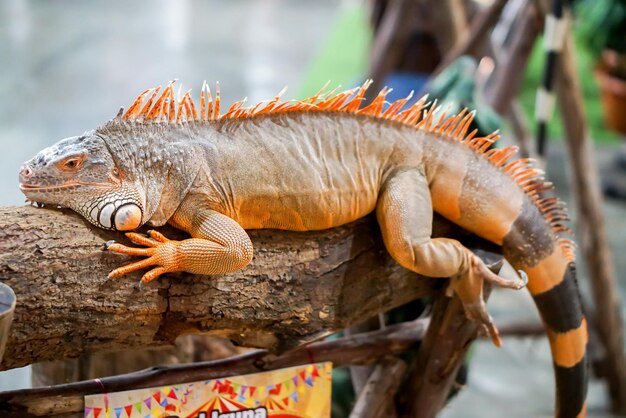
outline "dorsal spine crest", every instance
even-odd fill
[[[563,222],[568,220],[565,205],[556,197],[543,197],[544,193],[553,189],[552,183],[544,181],[544,172],[534,167],[534,160],[526,158],[511,161],[518,152],[517,145],[500,149],[490,148],[500,137],[497,131],[483,137],[476,137],[477,129],[467,133],[475,117],[475,111],[464,110],[449,116],[436,102],[428,103],[425,95],[403,111],[404,106],[411,100],[413,94],[390,103],[385,100],[391,90],[385,86],[369,104],[361,107],[366,91],[373,81],[367,80],[362,86],[339,92],[335,89],[325,92],[328,83],[314,95],[303,100],[280,101],[287,88],[282,89],[273,99],[244,108],[247,99],[233,103],[225,114],[220,114],[220,90],[218,82],[214,98],[206,81],[202,84],[199,113],[188,90],[179,101],[175,98],[173,87],[174,81],[170,82],[163,91],[160,87],[143,91],[120,117],[123,121],[142,124],[159,123],[181,125],[191,122],[204,122],[251,118],[262,115],[296,112],[331,112],[357,114],[397,122],[435,135],[445,140],[460,142],[477,153],[485,156],[489,161],[511,177],[534,203],[551,226],[553,232],[558,235],[572,232]],[[568,260],[573,261],[575,252],[575,244],[569,239],[559,238],[559,243]]]

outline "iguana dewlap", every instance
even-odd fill
[[[222,116],[219,111],[219,94],[214,103],[206,85],[202,89],[200,110],[196,108],[188,93],[179,101],[175,100],[171,83],[164,89],[146,90],[124,113],[95,130],[48,147],[23,166],[20,173],[21,189],[31,201],[70,207],[101,228],[129,231],[147,223],[156,226],[169,223],[193,236],[183,241],[171,241],[154,231],[147,237],[133,232],[127,235],[135,243],[148,248],[130,248],[114,242],[108,250],[147,258],[112,271],[111,278],[145,267],[154,267],[141,278],[144,283],[166,272],[183,271],[200,274],[219,274],[244,268],[253,258],[252,244],[244,229],[272,228],[301,231],[325,229],[345,224],[375,211],[386,247],[394,259],[404,267],[427,276],[451,278],[451,285],[463,302],[468,315],[487,327],[497,345],[500,339],[482,302],[483,280],[518,289],[523,283],[506,281],[490,272],[481,261],[456,240],[430,237],[433,210],[466,229],[501,246],[506,259],[529,275],[528,287],[543,318],[552,349],[557,383],[557,417],[584,416],[587,372],[585,353],[587,334],[573,269],[573,243],[558,236],[564,230],[565,211],[558,199],[540,197],[550,187],[528,159],[512,161],[516,148],[488,149],[498,135],[477,138],[467,131],[474,114],[466,112],[446,117],[433,106],[426,113],[424,99],[401,111],[408,99],[398,100],[383,110],[385,90],[369,106],[361,106],[367,84],[361,88],[295,102],[280,102],[280,98],[247,109],[237,102]]]

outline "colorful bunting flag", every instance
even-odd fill
[[[178,400],[177,394],[176,393],[174,389],[171,389],[167,396],[172,399]]]
[[[268,393],[272,395],[277,395],[280,393],[282,385],[281,383],[278,383],[270,390],[268,386]],[[274,386],[273,384],[272,386]]]
[[[239,403],[257,406],[272,402],[277,406],[281,405],[288,406],[291,401],[295,409],[300,400],[310,390],[305,386],[314,387],[317,379],[323,376],[325,380],[328,376],[323,365],[305,365],[293,370],[287,375],[282,375],[283,381],[267,385],[245,385],[228,379],[204,381],[212,386],[212,391],[219,393],[225,402]],[[182,385],[180,386],[166,386],[160,389],[144,400],[128,405],[112,408],[116,405],[105,404],[104,408],[85,407],[84,418],[130,418],[135,413],[142,414],[144,408],[149,416],[158,416],[168,412],[175,414],[183,411],[188,400],[194,401],[198,394],[188,388],[192,385]],[[272,395],[276,398],[266,398]],[[285,397],[280,397],[283,393]]]

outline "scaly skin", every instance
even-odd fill
[[[69,139],[45,150],[24,165],[21,174],[22,189],[32,201],[69,206],[100,227],[129,231],[145,223],[156,226],[168,223],[189,233],[192,238],[175,242],[152,230],[149,237],[134,233],[127,234],[131,241],[148,248],[133,248],[111,242],[108,250],[148,258],[112,271],[111,278],[154,265],[141,279],[145,283],[166,272],[183,271],[199,274],[221,274],[246,267],[254,253],[246,229],[270,228],[301,231],[326,229],[345,224],[375,211],[386,247],[394,259],[404,267],[430,277],[451,277],[451,286],[464,304],[467,314],[488,330],[495,344],[500,345],[499,335],[485,308],[482,296],[483,280],[511,288],[523,288],[523,281],[506,281],[489,271],[481,260],[455,240],[431,237],[433,210],[461,226],[501,246],[508,261],[529,275],[529,288],[544,319],[552,349],[557,381],[557,417],[584,416],[587,334],[567,245],[562,245],[554,231],[562,228],[555,200],[539,200],[537,193],[545,186],[525,161],[504,165],[513,152],[509,149],[483,154],[494,138],[472,140],[466,131],[473,115],[436,120],[432,110],[414,128],[424,105],[419,101],[407,114],[382,113],[380,96],[365,112],[357,106],[365,89],[358,90],[356,98],[348,101],[349,91],[320,103],[315,110],[296,104],[286,112],[274,99],[268,111],[245,111],[235,107],[221,118],[203,103],[199,117],[186,95],[175,113],[170,85],[153,105],[156,92],[144,103],[147,92],[124,115],[79,138]]]

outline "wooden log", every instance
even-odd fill
[[[594,324],[606,351],[603,370],[608,381],[613,411],[621,415],[626,415],[626,358],[624,354],[623,327],[621,316],[621,304],[611,250],[607,239],[598,172],[594,162],[592,145],[583,104],[583,97],[576,70],[573,43],[569,31],[557,66],[556,79],[557,101],[566,134],[567,146],[571,169],[570,181],[576,206],[578,234],[590,278],[597,320]],[[542,2],[546,9],[548,4]]]
[[[406,44],[415,25],[414,19],[416,6],[416,0],[391,0],[385,4],[382,15],[380,24],[377,28],[371,49],[370,56],[368,73],[373,82],[366,94],[368,99],[373,99],[378,93],[383,86],[385,77],[398,65],[402,54],[406,47]]]
[[[510,103],[508,116],[511,123],[512,132],[515,137],[516,143],[519,147],[520,151],[519,152],[521,158],[536,158],[536,152],[535,152],[533,139],[530,134],[526,121],[526,117],[519,101],[514,100]]]
[[[428,332],[421,344],[416,358],[407,373],[407,385],[400,395],[400,404],[410,417],[431,418],[435,417],[444,406],[448,398],[465,355],[473,340],[477,338],[479,329],[476,323],[467,318],[462,304],[459,298],[455,295],[451,298],[443,297],[437,297],[433,305],[433,311]],[[481,253],[481,258],[490,263],[489,267],[493,272],[498,273],[502,265],[502,259],[494,258],[492,254]],[[484,297],[488,298],[491,288],[490,284],[485,284]]]
[[[421,277],[398,266],[386,252],[374,217],[368,217],[348,225],[330,230],[304,233],[264,230],[250,232],[256,251],[252,264],[244,270],[226,275],[207,277],[179,274],[163,278],[138,289],[139,273],[112,280],[107,278],[108,271],[133,259],[101,250],[103,243],[111,239],[128,243],[122,234],[93,228],[71,211],[21,207],[0,208],[0,280],[13,288],[19,301],[1,369],[7,369],[41,361],[75,357],[84,353],[171,344],[177,336],[187,334],[210,334],[231,339],[240,345],[283,351],[332,333],[384,311],[432,293],[433,289],[443,284],[442,280]],[[455,230],[439,218],[435,225],[435,235],[453,236]],[[183,238],[181,232],[165,227],[162,232],[173,238]],[[470,247],[480,244],[467,236],[458,236]]]
[[[503,53],[496,53],[498,65],[492,77],[489,81],[486,93],[486,102],[499,114],[504,115],[509,111],[512,101],[516,97],[522,82],[524,73],[521,69],[525,68],[539,32],[540,27],[538,14],[535,5],[529,0],[524,5],[519,13],[516,26],[509,45],[501,47]],[[501,49],[498,47],[494,46],[494,49]]]
[[[391,413],[395,415],[395,407],[393,407],[393,399],[402,381],[403,376],[407,368],[406,363],[398,358],[391,357],[385,359],[375,367],[359,396],[349,418],[377,418],[390,417],[390,413],[387,408],[392,408]]]
[[[16,296],[12,289],[6,284],[0,282],[0,362],[1,362],[4,354],[9,334],[9,332],[13,319],[14,312],[16,304]]]
[[[33,387],[48,386],[65,383],[128,373],[157,365],[182,364],[196,361],[215,360],[243,353],[245,349],[234,346],[229,340],[217,337],[205,336],[185,336],[176,339],[173,346],[163,346],[140,349],[133,349],[111,352],[100,352],[84,354],[77,358],[67,359],[33,364],[31,382]]]
[[[478,57],[480,45],[485,41],[486,36],[497,22],[503,9],[508,0],[495,0],[492,4],[479,11],[477,16],[473,18],[469,30],[468,36],[456,40],[454,46],[445,55],[441,62],[431,76],[433,79],[460,56],[470,54]]]
[[[415,348],[418,342],[426,332],[428,320],[417,320],[398,325],[390,326],[381,330],[333,340],[314,343],[286,353],[278,357],[263,350],[255,350],[241,355],[220,360],[162,367],[157,367],[124,375],[41,388],[0,392],[0,410],[3,418],[20,418],[60,416],[67,417],[79,417],[84,407],[84,395],[108,392],[114,392],[211,379],[277,369],[314,362],[332,361],[336,368],[356,364],[370,364],[387,355],[396,355]]]

